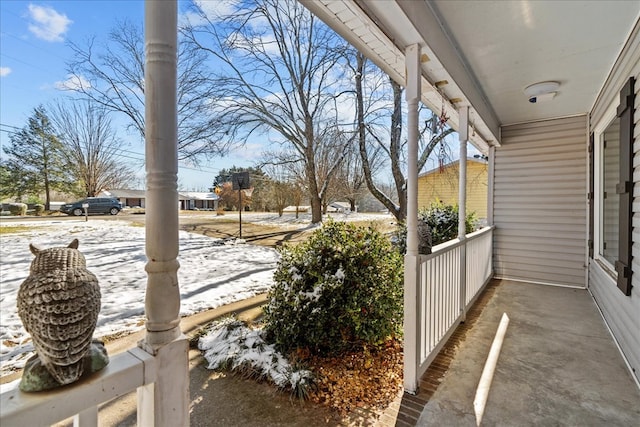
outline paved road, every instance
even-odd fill
[[[240,229],[237,215],[216,216],[215,212],[189,212],[179,213],[179,225],[180,229],[205,235],[213,238],[232,239],[240,237]],[[309,227],[302,225],[298,228],[289,226],[283,227],[275,225],[249,223],[251,217],[260,216],[260,213],[254,213],[243,220],[242,229],[242,238],[249,243],[263,246],[274,247],[280,246],[284,243],[295,243],[307,238],[310,232]],[[0,216],[0,224],[10,222],[33,223],[49,221],[85,221],[85,216],[71,216],[64,214],[55,214],[40,217],[28,215],[23,217],[9,216]],[[100,220],[113,220],[134,222],[144,224],[146,215],[142,214],[120,212],[118,215],[90,215],[87,221]]]
[[[34,222],[68,220],[76,221],[85,219],[85,215],[80,217],[59,213],[45,216],[36,216],[30,215],[19,217],[21,216],[16,216],[4,215],[0,216],[0,223],[5,222]],[[88,219],[90,222],[92,219],[109,220],[127,220],[136,221],[140,220],[144,221],[144,215],[120,212],[118,215],[90,215]]]

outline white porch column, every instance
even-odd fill
[[[469,112],[469,106],[464,106],[459,109],[459,141],[460,145],[459,152],[459,214],[458,237],[463,244],[461,245],[460,256],[460,307],[462,314],[462,321],[466,321],[466,241],[466,195],[467,173],[467,152]]]
[[[146,269],[148,276],[145,306],[146,312],[147,344],[160,345],[171,341],[180,335],[179,322],[180,297],[177,276],[179,265],[177,260],[178,250],[177,133],[176,55],[177,37],[177,6],[175,0],[157,2],[149,0],[145,2],[146,65],[145,69],[146,171],[146,250],[147,260]]]
[[[495,161],[495,146],[489,146],[488,165],[488,174],[487,215],[487,226],[494,226],[494,199]]]
[[[156,371],[155,382],[140,388],[138,392],[138,425],[172,427],[189,425],[188,341],[181,331],[179,325],[180,296],[177,275],[179,264],[177,260],[179,245],[178,237],[177,142],[177,0],[154,1],[146,0],[145,5],[145,148],[146,168],[146,270],[148,275],[145,304],[147,334],[140,346],[155,357],[154,365]]]
[[[404,387],[407,392],[416,393],[418,386],[417,372],[418,372],[420,345],[420,323],[418,282],[420,265],[418,251],[417,214],[417,194],[418,172],[417,168],[418,156],[418,104],[421,94],[420,49],[418,45],[411,45],[405,50],[406,66],[406,80],[405,91],[407,103],[408,129],[408,149],[407,204],[407,251],[405,256],[404,287]]]

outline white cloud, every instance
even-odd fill
[[[7,67],[0,67],[0,77],[4,77],[8,75],[12,72],[11,68]]]
[[[66,81],[57,81],[54,85],[56,89],[63,90],[71,90],[73,91],[81,89],[90,89],[91,85],[84,77],[80,76],[72,75],[68,75]]]
[[[72,22],[65,14],[59,14],[54,8],[29,4],[29,16],[32,21],[27,28],[37,37],[44,40],[54,42],[59,42],[64,40],[64,36]]]
[[[220,19],[232,14],[237,8],[238,0],[197,0],[193,3],[204,12],[210,19],[215,20],[215,18]]]
[[[238,0],[194,0],[193,4],[197,10],[191,10],[181,14],[179,17],[179,26],[182,27],[189,25],[195,26],[206,25],[208,19],[212,22],[217,22],[235,13],[238,8]]]

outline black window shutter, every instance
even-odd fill
[[[590,135],[588,151],[589,159],[589,188],[588,193],[589,215],[588,244],[588,250],[589,258],[593,259],[594,255],[594,153],[594,135],[592,132]]]
[[[633,214],[632,210],[633,188],[633,156],[634,100],[635,96],[634,87],[634,78],[631,77],[620,92],[620,104],[617,110],[617,114],[620,120],[620,179],[616,189],[619,196],[619,247],[618,260],[615,265],[617,273],[617,286],[626,296],[630,295],[632,286],[631,281],[632,270],[631,266],[632,256],[632,220]]]

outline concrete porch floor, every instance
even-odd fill
[[[476,310],[476,319],[469,318],[470,326],[456,345],[455,354],[444,369],[445,373],[435,391],[423,390],[433,383],[433,368],[426,373],[417,396],[404,395],[395,425],[444,426],[556,426],[640,426],[640,393],[590,294],[586,290],[547,286],[503,280],[494,280],[488,287],[485,296]],[[483,368],[504,312],[510,319],[489,391],[481,423],[477,421],[474,409],[474,399]],[[406,415],[412,410],[417,419]],[[443,369],[435,365],[435,371]]]

